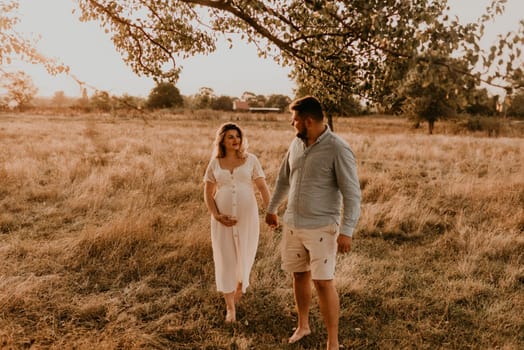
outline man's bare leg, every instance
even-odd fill
[[[328,338],[327,341],[327,350],[338,350],[339,348],[338,334],[339,322],[339,311],[340,307],[338,294],[333,280],[316,280],[314,283],[319,298],[320,310],[326,326]]]
[[[236,321],[235,297],[235,292],[230,292],[232,293],[224,293],[224,297],[226,305],[226,315],[225,322],[227,323],[231,323]]]
[[[308,271],[304,272],[294,273],[293,278],[293,286],[295,302],[298,315],[298,325],[293,335],[288,340],[289,343],[295,343],[305,336],[309,335],[311,332],[309,324],[309,312],[312,295],[311,284],[311,273]]]

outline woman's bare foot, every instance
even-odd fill
[[[231,293],[225,293],[224,296],[225,301],[226,305],[226,315],[225,322],[227,323],[231,323],[236,321],[236,311],[234,297],[234,292],[229,292]]]
[[[304,337],[310,334],[311,334],[311,330],[308,328],[299,328],[301,327],[297,328],[292,336],[288,339],[288,343],[291,344],[292,344],[298,341]]]
[[[243,295],[242,290],[242,283],[239,282],[237,285],[235,292],[234,297],[235,302],[240,302],[240,299],[241,301]]]
[[[226,315],[225,322],[227,323],[231,323],[236,322],[236,314],[235,310],[227,310]]]

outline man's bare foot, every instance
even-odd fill
[[[311,334],[311,330],[308,328],[299,328],[301,327],[297,328],[292,336],[288,339],[288,343],[291,344],[292,344],[298,341],[304,337],[310,334]]]
[[[227,323],[231,323],[236,322],[236,312],[231,310],[227,310],[226,315],[225,322]]]
[[[235,302],[240,302],[240,299],[241,301],[243,295],[242,290],[242,283],[238,283],[235,291],[234,298]]]

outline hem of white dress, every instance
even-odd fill
[[[230,293],[234,293],[236,290],[236,288],[231,291],[224,291],[217,288],[217,291],[220,293],[226,294]],[[249,288],[249,283],[247,286],[243,286],[242,291],[243,294],[245,294],[247,290],[248,286]]]

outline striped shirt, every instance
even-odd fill
[[[268,213],[276,214],[279,205],[287,195],[287,206],[283,219],[284,223],[290,226],[298,228],[314,229],[335,223],[340,226],[340,233],[351,237],[356,226],[360,213],[361,193],[357,173],[355,158],[348,144],[340,137],[327,128],[317,139],[316,142],[308,147],[301,139],[297,138],[293,140],[281,164],[275,188],[268,209]]]

